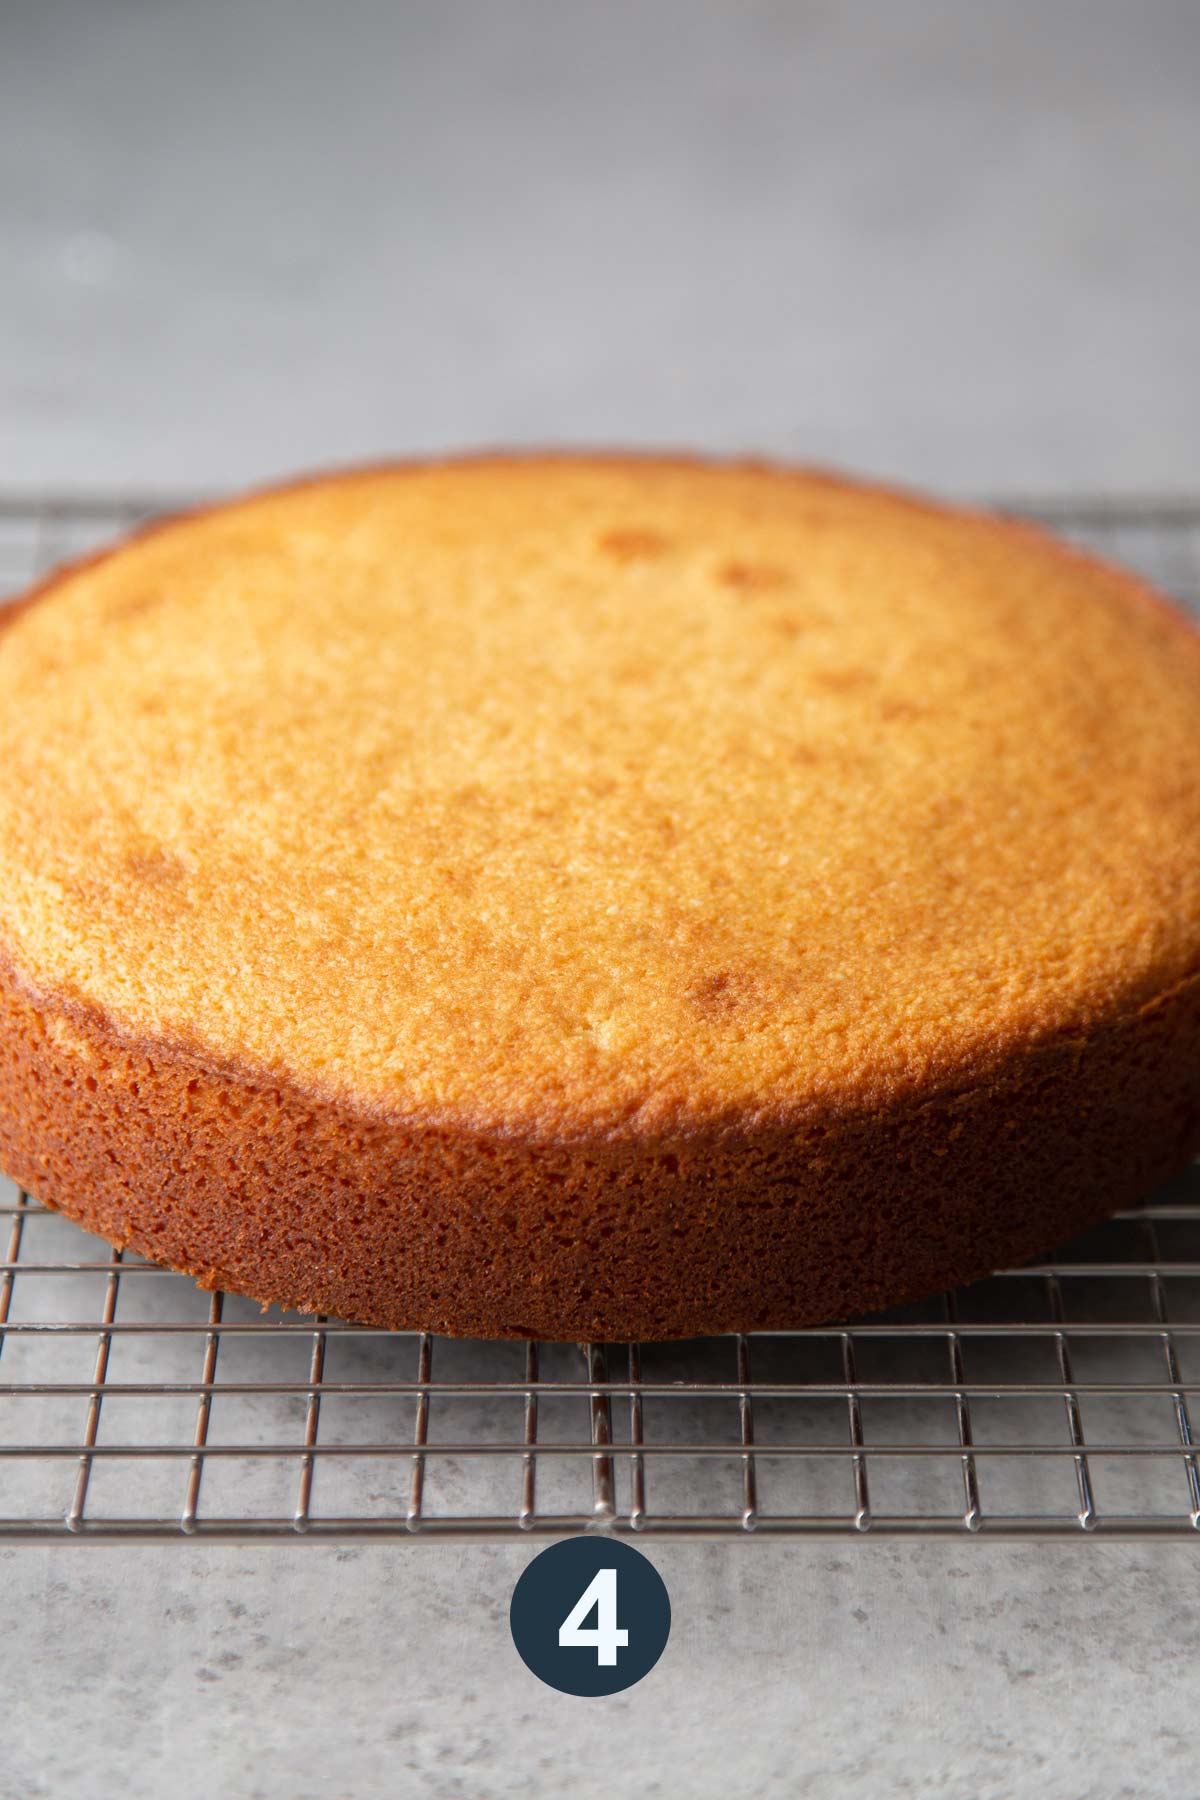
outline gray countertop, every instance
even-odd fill
[[[946,488],[1181,487],[1200,485],[1200,417],[1193,380],[1200,235],[1195,229],[1200,28],[1189,0],[1015,0],[985,8],[907,0],[880,5],[753,0],[623,0],[556,6],[547,1],[213,0],[201,7],[122,0],[44,0],[5,8],[0,76],[0,480],[22,484],[224,486],[330,460],[488,442],[629,441],[761,450],[844,462]]]
[[[5,1796],[98,1796],[323,1800],[330,1795],[421,1795],[440,1800],[542,1795],[690,1797],[897,1794],[995,1800],[1035,1793],[1049,1800],[1098,1800],[1196,1792],[1191,1706],[1200,1630],[1193,1547],[848,1544],[845,1549],[737,1544],[653,1546],[674,1600],[675,1628],[662,1663],[639,1687],[606,1700],[578,1700],[540,1687],[515,1658],[507,1633],[508,1594],[529,1553],[524,1547],[457,1550],[422,1544],[335,1551],[305,1547],[23,1550],[6,1554]]]
[[[954,491],[1200,490],[1197,372],[1200,14],[1188,3],[814,4],[612,0],[611,5],[351,3],[46,1],[4,9],[0,45],[0,488],[216,488],[330,461],[502,441],[672,443],[832,460]],[[676,1614],[666,1658],[642,1686],[612,1700],[572,1700],[540,1687],[517,1660],[507,1634],[507,1600],[530,1547],[54,1547],[6,1551],[0,1796],[306,1796],[881,1795],[1109,1797],[1197,1791],[1188,1701],[1200,1636],[1195,1550],[1080,1544],[654,1544]]]

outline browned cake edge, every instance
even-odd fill
[[[1031,1048],[1014,1064],[971,1088],[786,1127],[563,1143],[407,1126],[235,1070],[215,1071],[181,1050],[126,1041],[99,1016],[29,996],[9,970],[0,972],[0,1165],[34,1195],[110,1240],[190,1273],[204,1285],[370,1323],[467,1335],[642,1339],[793,1326],[846,1317],[935,1291],[1039,1254],[1150,1191],[1200,1145],[1200,976],[1124,1019]]]
[[[32,992],[0,949],[0,1166],[32,1194],[110,1240],[190,1273],[204,1285],[374,1324],[468,1335],[643,1339],[821,1323],[918,1297],[1041,1253],[1149,1192],[1200,1146],[1200,972],[1133,1012],[997,1054],[995,1066],[929,1093],[897,1093],[870,1109],[838,1109],[750,1125],[734,1120],[667,1135],[624,1133],[561,1141],[398,1119],[234,1065],[219,1067],[180,1045],[125,1037],[101,1011],[64,995]],[[1128,577],[1129,601],[1178,627],[1181,654],[1200,655],[1195,631],[1151,589]],[[17,605],[30,604],[62,579],[62,570]]]

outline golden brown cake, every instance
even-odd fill
[[[1153,1188],[1200,1140],[1200,638],[1167,604],[1130,577],[1018,526],[815,473],[659,459],[561,457],[386,467],[306,482],[162,525],[52,578],[7,616],[0,659],[0,1165],[46,1203],[209,1284],[373,1323],[477,1334],[642,1338],[820,1322],[916,1296],[1042,1251]]]

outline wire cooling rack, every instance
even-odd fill
[[[0,1539],[457,1537],[598,1530],[665,1535],[1200,1536],[1200,1472],[1192,1422],[1200,1400],[1200,1163],[1143,1208],[1120,1215],[1040,1266],[1001,1272],[976,1286],[840,1328],[650,1345],[491,1344],[388,1332],[260,1310],[239,1297],[202,1293],[186,1278],[114,1250],[0,1181]],[[1082,500],[1014,506],[1140,569],[1191,606],[1200,606],[1200,503]],[[146,500],[0,499],[0,589],[10,589],[160,509]]]

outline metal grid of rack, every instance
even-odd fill
[[[490,1344],[389,1332],[268,1312],[109,1247],[0,1182],[0,1539],[123,1539],[455,1537],[609,1530],[649,1535],[1052,1536],[1200,1536],[1200,1451],[1193,1434],[1200,1397],[1200,1163],[1142,1208],[1119,1215],[1043,1265],[1001,1272],[971,1288],[843,1327],[667,1344]],[[1200,607],[1200,506],[1178,501],[1076,501],[1015,507],[1142,570],[1189,605]],[[18,589],[43,570],[160,509],[146,500],[0,499],[0,591]]]

